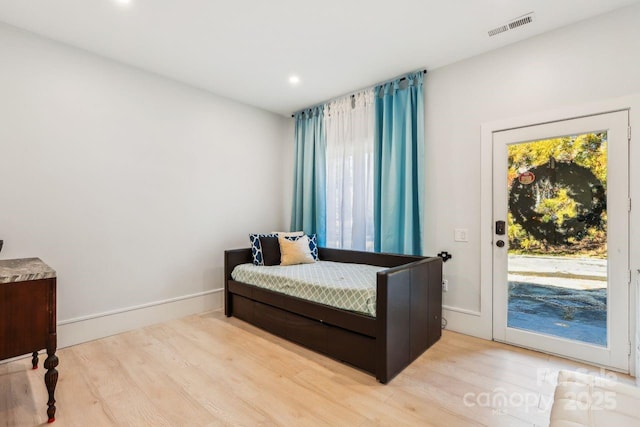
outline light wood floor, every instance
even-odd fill
[[[227,319],[219,311],[173,321],[60,350],[59,381],[56,394],[58,410],[54,426],[177,426],[262,425],[307,426],[323,425],[342,426],[397,425],[418,426],[519,426],[546,425],[558,369],[585,370],[597,374],[599,369],[555,357],[446,331],[441,340],[388,385],[381,385],[371,376],[259,330],[237,319]],[[41,357],[39,370],[31,371],[29,358],[0,365],[0,426],[32,426],[46,423],[46,400]],[[507,407],[499,397],[507,398]],[[625,382],[631,379],[618,374]]]

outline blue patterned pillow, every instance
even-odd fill
[[[315,261],[319,261],[318,249],[317,240],[317,236],[315,233],[308,236],[309,240],[309,245],[310,251]],[[285,236],[286,239],[294,241],[300,238],[302,236]]]
[[[250,246],[252,254],[252,260],[254,265],[260,265],[260,266],[264,265],[264,262],[260,240],[260,237],[277,237],[277,234],[273,233],[267,234],[249,234],[250,242]]]
[[[310,251],[315,260],[317,261],[319,260],[318,247],[317,240],[317,236],[316,234],[312,234],[309,238],[309,243]]]

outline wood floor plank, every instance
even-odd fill
[[[33,425],[37,425],[39,420],[43,414],[46,415],[46,407],[38,407],[39,400],[34,397],[34,390],[38,390],[38,388],[32,389],[33,380],[28,377],[33,376],[42,381],[41,385],[44,390],[44,383],[43,376],[35,374],[42,374],[43,370],[31,370],[30,357],[28,362],[26,359],[13,362],[5,365],[0,368],[0,426]]]
[[[65,425],[81,427],[89,425],[94,426],[111,426],[116,424],[116,419],[113,415],[111,409],[99,395],[96,390],[96,384],[90,381],[87,375],[85,375],[86,371],[92,368],[91,364],[84,364],[77,356],[76,351],[66,351],[65,356],[57,368],[65,374],[59,377],[58,386],[56,390],[56,398],[58,402],[73,401],[75,406],[83,409],[79,411],[58,403],[56,417],[65,420]],[[45,390],[37,390],[39,394]],[[80,345],[75,349],[81,349]]]
[[[387,385],[380,384],[371,375],[287,341],[233,318],[227,318],[219,311],[184,318],[60,350],[60,377],[57,389],[57,427],[72,426],[313,426],[332,425],[349,426],[547,426],[555,378],[559,369],[581,370],[598,374],[598,368],[544,354],[446,331],[442,339]],[[43,381],[44,370],[31,371],[29,357],[0,365],[0,427],[31,426],[46,424],[46,391]],[[620,381],[633,382],[629,376],[614,374]]]

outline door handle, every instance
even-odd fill
[[[501,248],[505,246],[505,242],[503,240],[499,240],[496,242],[496,246]]]

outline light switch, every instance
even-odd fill
[[[468,229],[458,228],[457,227],[454,231],[454,240],[460,242],[468,242]]]

